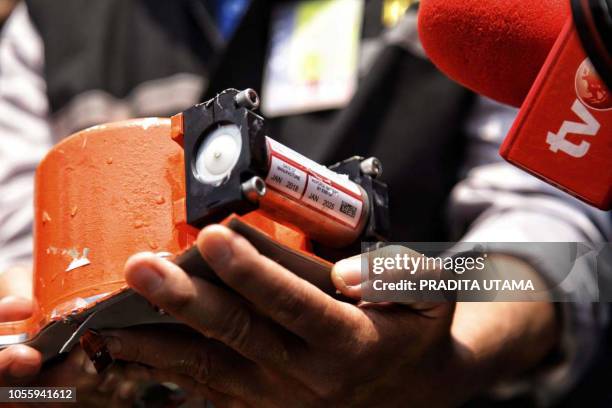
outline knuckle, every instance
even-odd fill
[[[368,361],[379,351],[380,341],[379,335],[376,331],[365,328],[360,328],[351,332],[351,335],[343,336],[343,340],[337,342],[337,351],[342,357],[342,362],[361,365],[363,362]]]
[[[253,277],[253,272],[260,268],[259,267],[256,261],[247,257],[238,255],[232,258],[224,272],[224,276],[228,283],[236,289],[240,289],[242,287],[248,287]]]
[[[288,291],[279,294],[275,303],[276,314],[285,324],[293,326],[297,325],[301,321],[303,320],[305,313],[304,306],[299,293],[292,293]]]
[[[181,371],[186,375],[195,379],[198,383],[206,385],[211,381],[212,373],[212,354],[196,345],[192,349],[192,351],[186,359],[180,361],[182,364]]]
[[[171,311],[179,314],[187,308],[191,304],[194,299],[194,295],[192,291],[181,290],[174,291],[168,292],[166,296],[162,300],[160,306]]]
[[[225,279],[236,289],[248,287],[253,284],[253,280],[256,279],[255,271],[266,269],[270,266],[267,264],[268,259],[263,256],[243,237],[238,237],[236,242],[233,246],[235,250],[231,259],[223,272]],[[240,244],[243,240],[245,244]]]
[[[362,362],[369,361],[372,355],[376,355],[379,350],[379,346],[378,341],[368,338],[364,338],[354,343],[353,349],[352,360],[358,362]]]
[[[238,306],[231,310],[224,321],[224,323],[220,328],[217,336],[219,340],[238,349],[242,349],[246,345],[251,331],[252,323],[252,315],[245,307]]]

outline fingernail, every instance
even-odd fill
[[[219,266],[219,265],[223,265],[228,262],[232,255],[232,251],[229,243],[224,234],[216,233],[210,236],[205,240],[205,244],[202,248],[203,255],[211,264]]]
[[[134,270],[130,275],[130,284],[138,291],[146,294],[151,293],[158,289],[161,285],[163,281],[163,276],[156,270],[152,268],[146,267],[141,267]]]
[[[354,257],[342,260],[335,264],[334,271],[337,275],[344,283],[347,286],[356,286],[362,283],[361,262],[361,257],[359,256]]]

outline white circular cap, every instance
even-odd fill
[[[220,184],[227,177],[228,177],[235,166],[240,156],[242,141],[239,128],[233,124],[221,127],[210,133],[206,139],[199,148],[196,156],[195,167],[197,177],[203,182],[209,184]]]

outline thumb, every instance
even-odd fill
[[[357,255],[340,261],[335,264],[331,272],[331,278],[337,290],[343,295],[349,298],[360,300],[362,297],[362,279],[367,279],[367,275],[362,276],[362,255]]]
[[[422,254],[400,245],[388,245],[383,247],[348,258],[340,261],[335,264],[332,270],[332,279],[338,291],[344,295],[354,299],[360,299],[364,296],[365,288],[375,278],[380,278],[388,282],[399,281],[403,279],[412,279],[428,277],[432,277],[437,278],[437,271],[428,271],[420,269],[416,273],[392,267],[385,269],[383,275],[369,274],[377,270],[376,259],[383,260],[387,259],[392,260],[399,256],[404,256],[416,258],[422,257]]]
[[[342,260],[335,264],[331,274],[332,280],[340,293],[350,298],[372,302],[394,303],[407,305],[416,310],[446,314],[445,310],[451,310],[454,305],[452,294],[441,292],[431,292],[416,290],[392,292],[388,291],[375,291],[377,282],[388,284],[394,284],[411,281],[418,290],[417,282],[421,280],[445,280],[441,269],[424,267],[426,257],[422,254],[404,246],[396,245],[390,245],[366,253]],[[408,261],[413,260],[422,262],[412,263],[412,265],[421,265],[420,267],[406,269],[397,266],[399,262],[403,265],[411,265]],[[384,264],[383,271],[379,271]]]

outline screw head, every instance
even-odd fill
[[[382,164],[380,160],[374,157],[370,157],[370,158],[363,160],[360,165],[360,168],[363,174],[371,177],[376,178],[381,176],[383,172]]]
[[[243,194],[245,198],[249,201],[253,203],[259,202],[259,199],[265,195],[267,190],[266,185],[263,179],[257,176],[255,176],[245,182],[241,185]]]
[[[260,104],[260,100],[257,92],[250,88],[249,88],[240,92],[236,95],[234,99],[236,104],[240,107],[244,107],[250,109],[257,109]]]

